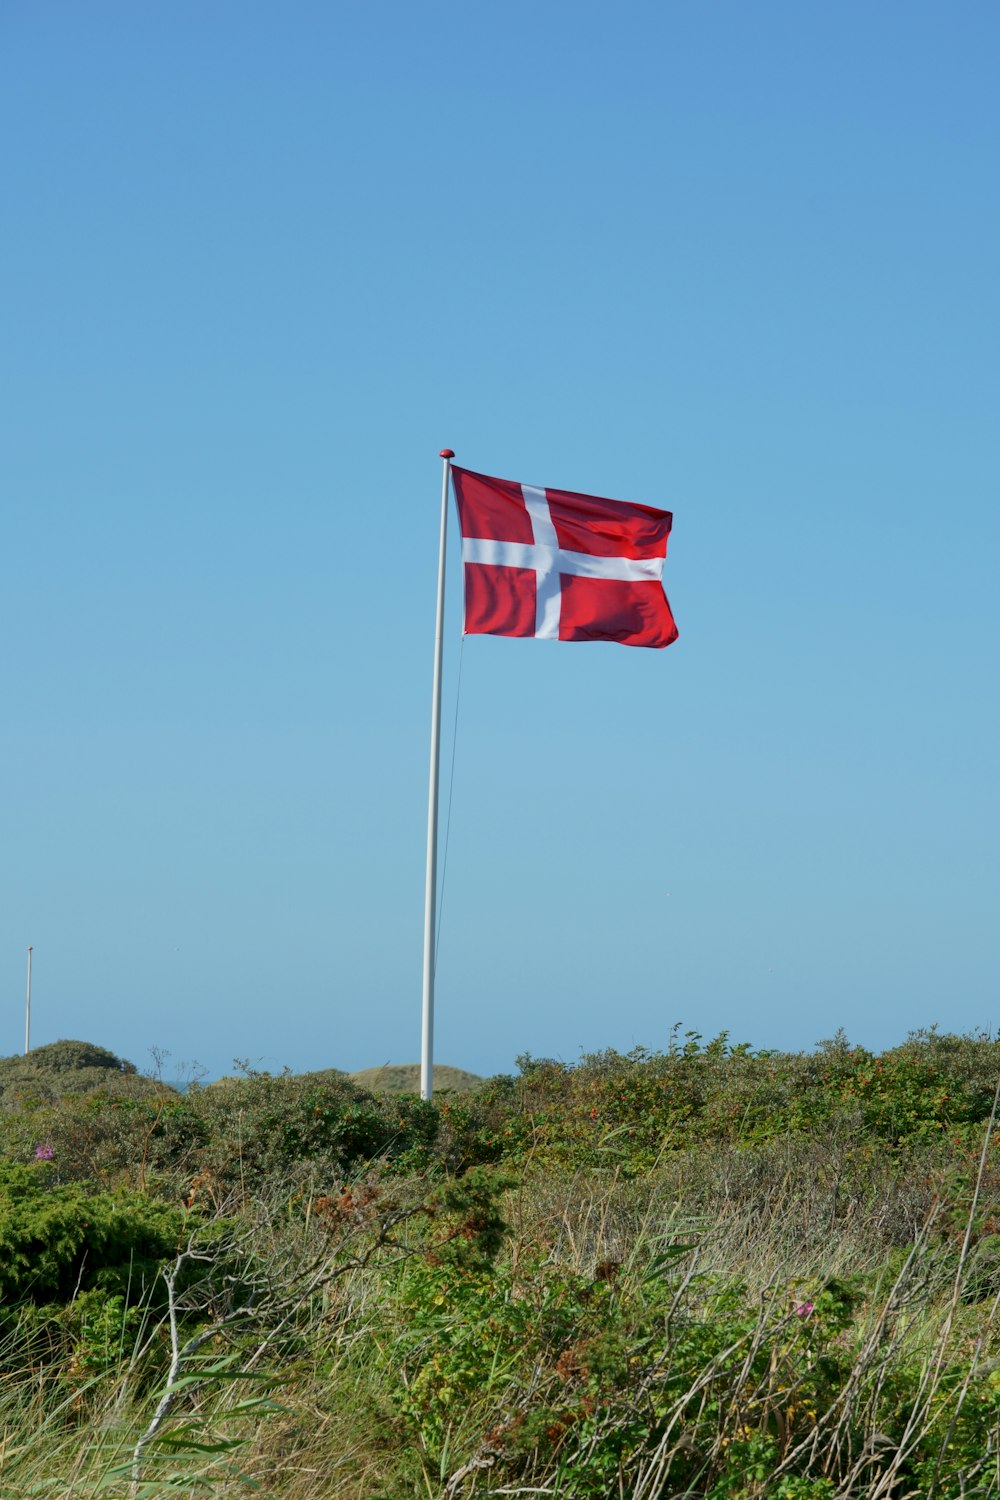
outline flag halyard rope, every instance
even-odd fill
[[[437,911],[437,926],[435,936],[434,956],[435,970],[437,966],[443,917],[449,846],[455,772],[462,679],[462,670],[464,655],[465,635],[463,631],[460,642],[452,739],[452,743],[443,854],[440,888]]]

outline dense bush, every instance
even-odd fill
[[[145,1093],[156,1086],[138,1073],[134,1065],[103,1048],[86,1042],[64,1040],[34,1049],[26,1055],[16,1055],[0,1059],[0,1108],[10,1109],[41,1102],[54,1102],[70,1094],[82,1094],[98,1089],[108,1092],[123,1089],[131,1093]]]
[[[246,1191],[246,1187],[276,1181],[293,1188],[339,1181],[365,1161],[400,1158],[432,1142],[436,1121],[434,1108],[411,1097],[396,1099],[372,1095],[343,1076],[303,1076],[249,1073],[193,1092],[191,1102],[204,1125],[209,1141],[202,1159],[205,1180],[213,1184],[216,1192]]]
[[[138,1194],[115,1194],[52,1181],[47,1162],[34,1167],[0,1162],[0,1299],[7,1308],[29,1301],[38,1304],[66,1302],[82,1290],[97,1289],[138,1299],[154,1280],[163,1258],[175,1252],[186,1218],[181,1208]]]
[[[573,1065],[523,1058],[519,1073],[434,1102],[369,1093],[335,1071],[298,1077],[251,1072],[182,1094],[81,1053],[0,1110],[0,1410],[7,1432],[32,1433],[0,1450],[0,1495],[252,1494],[312,1500],[317,1472],[346,1500],[474,1500],[501,1493],[705,1500],[890,1500],[1000,1495],[1000,1333],[1000,1155],[990,1126],[1000,1055],[993,1039],[921,1033],[879,1055],[837,1037],[808,1054],[764,1053],[687,1033],[661,1052],[597,1053]],[[58,1082],[100,1071],[111,1085],[79,1092]],[[52,1451],[63,1470],[42,1472],[25,1455]],[[280,1410],[266,1393],[281,1380]]]
[[[731,1045],[726,1033],[705,1044],[695,1032],[674,1040],[666,1052],[605,1053],[588,1056],[575,1065],[523,1058],[518,1080],[490,1080],[474,1098],[471,1110],[481,1118],[484,1150],[492,1150],[498,1130],[497,1105],[503,1115],[504,1155],[530,1153],[579,1164],[647,1171],[666,1152],[703,1143],[758,1143],[790,1134],[826,1137],[831,1133],[894,1146],[913,1141],[933,1142],[956,1128],[983,1123],[989,1116],[1000,1068],[1000,1043],[987,1037],[960,1038],[933,1033],[917,1033],[902,1047],[877,1055],[838,1038],[810,1054],[755,1053],[747,1044]]]
[[[61,1040],[31,1050],[23,1059],[18,1057],[4,1059],[0,1066],[15,1064],[24,1061],[36,1069],[64,1074],[93,1069],[114,1073],[135,1074],[137,1070],[133,1064],[117,1056],[108,1050],[91,1043],[72,1040]]]
[[[51,1163],[56,1181],[102,1182],[108,1186],[157,1190],[175,1200],[183,1196],[184,1184],[198,1170],[199,1157],[208,1140],[208,1127],[188,1098],[162,1085],[152,1085],[138,1090],[125,1086],[27,1103],[23,1099],[19,1108],[0,1110],[0,1152],[14,1160],[34,1160],[41,1152]]]
[[[903,1153],[919,1148],[954,1150],[989,1117],[1000,1064],[1000,1044],[989,1038],[920,1034],[880,1056],[838,1038],[809,1055],[754,1051],[723,1036],[707,1043],[691,1032],[661,1052],[603,1053],[585,1057],[576,1065],[524,1058],[518,1076],[493,1078],[469,1094],[438,1095],[433,1106],[410,1096],[374,1095],[335,1071],[297,1076],[247,1072],[183,1094],[129,1072],[108,1052],[99,1067],[86,1059],[102,1050],[64,1042],[41,1093],[20,1089],[0,1112],[0,1148],[13,1158],[29,1159],[39,1140],[52,1143],[63,1179],[109,1180],[186,1196],[193,1181],[216,1198],[253,1190],[272,1180],[303,1188],[344,1176],[366,1161],[389,1161],[404,1171],[436,1162],[449,1171],[512,1160],[640,1174],[663,1166],[672,1154],[707,1147],[758,1147],[789,1138],[834,1142],[861,1155],[873,1147]],[[115,1084],[81,1093],[60,1084],[93,1073]]]
[[[968,1494],[973,1475],[988,1472],[997,1447],[996,1396],[986,1370],[971,1373],[956,1351],[936,1372],[931,1393],[920,1351],[893,1301],[882,1304],[884,1346],[873,1350],[856,1318],[867,1289],[831,1278],[805,1288],[794,1280],[771,1282],[762,1301],[735,1280],[697,1273],[694,1245],[669,1243],[630,1268],[607,1264],[585,1277],[539,1252],[479,1272],[418,1260],[408,1265],[387,1311],[401,1330],[392,1346],[393,1400],[428,1471],[452,1474],[452,1495],[483,1493],[538,1492],[600,1500],[611,1494],[804,1497],[870,1494],[882,1479],[887,1494]],[[920,1283],[912,1268],[908,1290]]]

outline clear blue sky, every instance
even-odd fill
[[[1,1053],[22,1047],[25,947],[35,945],[34,1042],[82,1036],[146,1065],[152,1046],[219,1074],[238,1056],[270,1068],[357,1067],[418,1057],[423,853],[440,446],[482,472],[664,506],[676,517],[665,577],[681,639],[665,652],[470,637],[466,644],[439,976],[438,1058],[482,1072],[510,1069],[515,1055],[665,1045],[673,1022],[766,1046],[804,1048],[843,1025],[855,1041],[888,1046],[919,1025],[973,1029],[997,1020],[998,463],[1000,16],[994,3],[520,3],[8,3],[0,16],[3,236],[0,923]],[[445,723],[453,711],[460,624],[452,567]]]

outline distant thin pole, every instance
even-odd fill
[[[433,1092],[433,1012],[434,1008],[437,854],[441,705],[445,577],[449,477],[453,450],[441,450],[443,465],[434,663],[433,673],[425,896],[421,1067],[420,1084],[421,1099],[431,1100]]]
[[[32,946],[28,946],[27,951],[27,983],[26,1006],[25,1041],[24,1051],[26,1056],[30,1050],[31,993]]]

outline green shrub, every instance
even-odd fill
[[[0,1299],[9,1308],[28,1301],[37,1304],[65,1303],[80,1291],[96,1288],[134,1301],[154,1282],[161,1260],[174,1253],[186,1221],[182,1208],[136,1194],[96,1192],[78,1183],[53,1183],[47,1166],[36,1167],[0,1162]]]
[[[41,1103],[54,1103],[67,1096],[83,1094],[99,1089],[108,1092],[124,1089],[133,1094],[154,1090],[158,1085],[138,1074],[133,1064],[98,1046],[81,1041],[60,1041],[33,1050],[26,1055],[17,1055],[0,1059],[0,1107],[8,1109],[22,1108]]]
[[[176,1200],[185,1196],[208,1139],[208,1128],[189,1098],[159,1084],[134,1090],[127,1079],[110,1092],[102,1089],[0,1112],[0,1152],[11,1158],[30,1161],[40,1149],[51,1154],[54,1178],[60,1182],[76,1181],[105,1187],[144,1190],[160,1185],[164,1195]]]
[[[586,1056],[576,1065],[522,1058],[520,1078],[486,1084],[472,1107],[502,1107],[508,1116],[492,1137],[502,1142],[502,1155],[542,1154],[547,1160],[633,1172],[647,1172],[664,1153],[705,1143],[758,1143],[789,1135],[850,1137],[860,1143],[877,1141],[891,1146],[939,1140],[947,1133],[986,1122],[1000,1071],[1000,1044],[985,1036],[955,1037],[930,1032],[914,1034],[904,1046],[878,1056],[839,1037],[811,1054],[754,1053],[746,1044],[731,1045],[725,1033],[707,1043],[690,1031],[682,1040],[674,1036],[666,1052],[607,1052]]]
[[[207,1144],[202,1155],[202,1170],[219,1193],[257,1189],[267,1182],[282,1182],[291,1186],[336,1181],[366,1161],[425,1153],[433,1139],[437,1118],[433,1107],[413,1098],[377,1097],[355,1086],[347,1077],[328,1076],[322,1078],[250,1073],[192,1091],[189,1097],[207,1132]]]
[[[0,1067],[24,1061],[39,1070],[65,1073],[93,1069],[116,1073],[135,1074],[137,1070],[133,1064],[118,1057],[108,1050],[91,1043],[73,1040],[62,1040],[33,1049],[23,1059],[17,1057],[2,1059]]]

